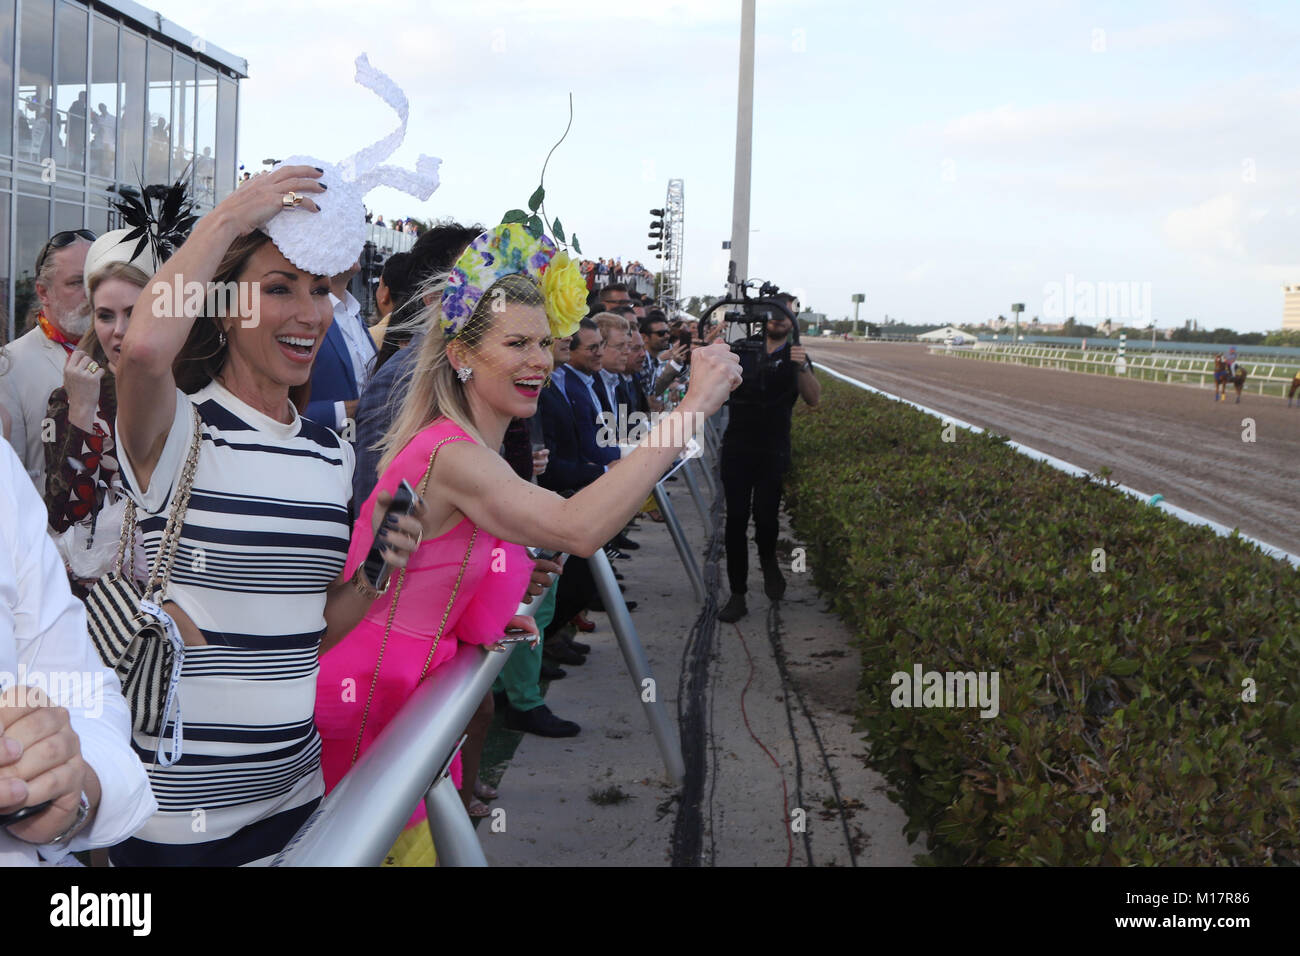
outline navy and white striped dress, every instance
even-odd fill
[[[133,746],[149,773],[160,811],[130,840],[110,852],[114,865],[238,865],[269,862],[313,811],[323,794],[319,738],[313,721],[320,640],[324,634],[326,589],[343,568],[350,540],[349,505],[354,458],[352,447],[329,429],[296,415],[292,424],[280,423],[247,405],[215,381],[189,397],[177,390],[177,414],[147,491],[140,494],[131,464],[122,456],[122,478],[140,509],[140,528],[152,567],[192,436],[191,402],[197,406],[203,426],[199,461],[167,597],[190,616],[208,643],[187,649],[179,689],[184,739],[183,757],[168,769],[156,763],[157,738],[136,733]]]

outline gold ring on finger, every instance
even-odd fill
[[[303,197],[292,191],[288,191],[282,199],[282,206],[285,208],[292,208],[301,204]]]
[[[87,367],[87,371],[92,374],[99,370],[100,366],[96,361],[92,360]]]

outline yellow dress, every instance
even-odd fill
[[[429,867],[436,866],[437,857],[427,819],[421,821],[417,826],[408,828],[401,834],[388,854],[382,866],[387,867]]]

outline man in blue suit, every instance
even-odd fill
[[[598,478],[605,471],[604,464],[589,460],[583,453],[576,417],[572,406],[557,382],[553,380],[540,392],[538,410],[542,425],[545,444],[550,453],[546,469],[538,478],[538,484],[557,492],[576,491]]]
[[[565,395],[572,409],[577,426],[579,445],[584,460],[607,466],[621,456],[616,443],[599,444],[597,440],[600,430],[599,415],[602,410],[609,411],[607,397],[603,402],[597,389],[603,392],[603,385],[597,377],[602,364],[603,340],[597,324],[588,319],[583,319],[574,337],[569,360],[564,369]]]
[[[348,290],[348,284],[359,269],[359,263],[354,263],[351,268],[331,278],[331,298],[334,305],[334,317],[315,360],[311,382],[311,399],[306,410],[306,417],[342,433],[347,429],[349,440],[354,437],[346,427],[348,421],[354,418],[359,397],[367,382],[370,364],[376,352],[374,342],[360,314],[360,304]]]

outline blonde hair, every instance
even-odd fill
[[[609,312],[601,312],[592,317],[597,325],[603,340],[608,338],[609,331],[613,328],[619,329],[626,333],[630,331],[628,319],[624,316]]]
[[[107,367],[107,360],[102,344],[99,340],[93,318],[94,310],[93,301],[95,293],[104,282],[113,279],[119,279],[143,289],[148,283],[150,278],[142,270],[128,262],[117,261],[110,263],[97,271],[86,281],[89,291],[88,306],[93,317],[86,332],[78,342],[77,348],[89,355],[103,366]]]
[[[543,307],[544,300],[536,283],[526,276],[519,274],[505,276],[484,292],[470,317],[451,339],[443,334],[440,318],[441,295],[446,285],[446,272],[429,279],[412,297],[432,296],[430,303],[414,322],[428,330],[414,365],[402,378],[398,387],[406,393],[402,405],[387,433],[373,447],[381,452],[378,470],[381,474],[418,433],[442,416],[448,418],[481,443],[483,439],[474,423],[463,384],[457,377],[448,353],[453,346],[473,352],[491,327],[495,302]]]

